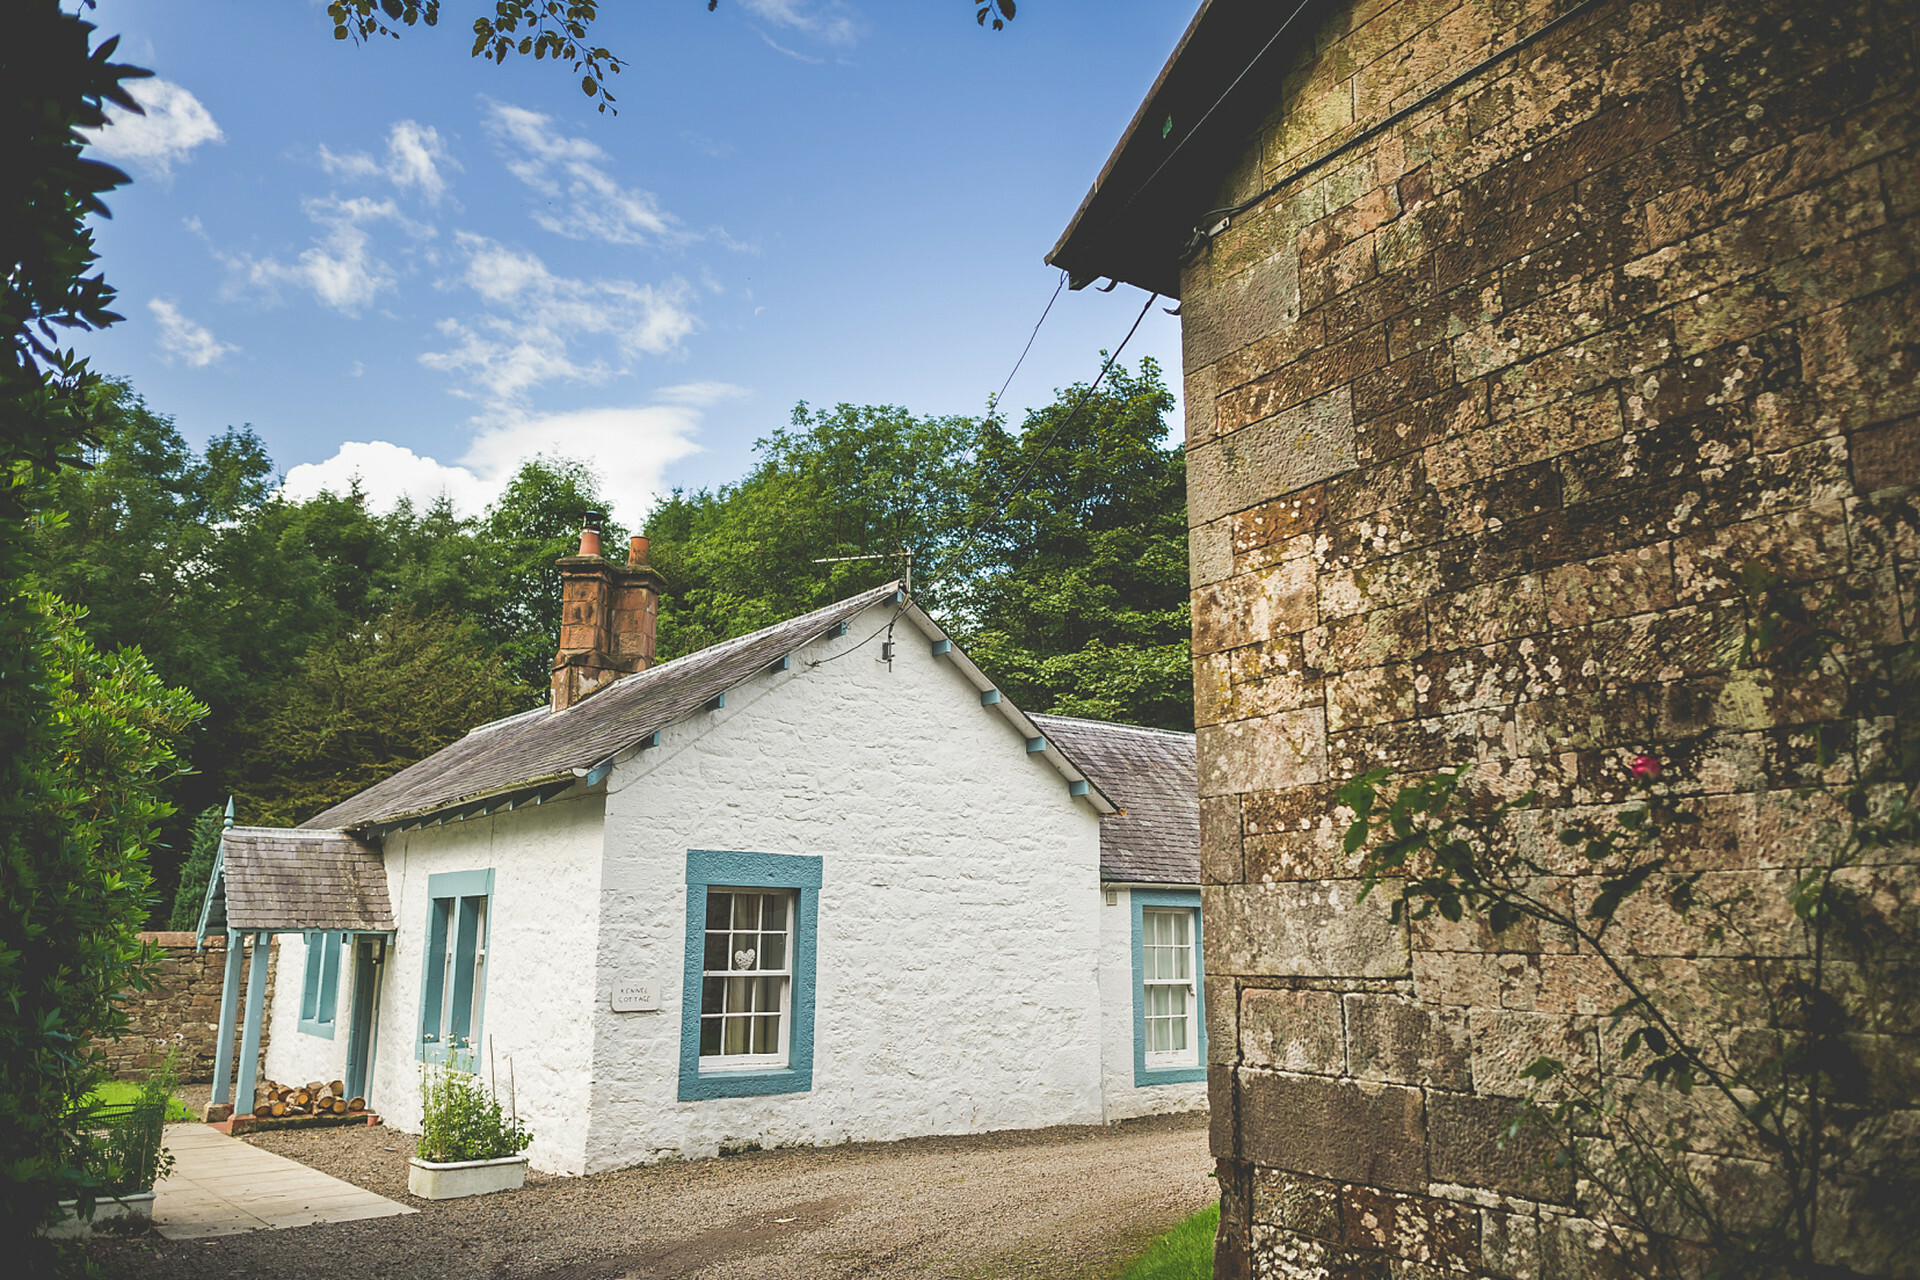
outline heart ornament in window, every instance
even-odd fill
[[[755,949],[749,948],[736,951],[734,955],[735,968],[741,970],[753,970],[756,954]]]

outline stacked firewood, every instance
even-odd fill
[[[318,1082],[288,1086],[268,1079],[257,1090],[252,1114],[257,1118],[271,1118],[357,1114],[366,1111],[365,1097],[345,1097],[344,1081]]]

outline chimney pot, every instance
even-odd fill
[[[578,554],[582,556],[598,556],[602,553],[601,536],[601,513],[589,511],[584,517]]]
[[[646,564],[649,544],[647,536],[642,535],[633,535],[630,539],[630,545],[627,563],[632,565]]]

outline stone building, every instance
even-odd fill
[[[1573,1191],[1520,1140],[1499,1139],[1530,1088],[1519,1072],[1542,1052],[1622,1080],[1615,985],[1590,950],[1546,931],[1391,921],[1386,892],[1359,902],[1360,855],[1343,851],[1337,787],[1376,766],[1406,779],[1468,762],[1489,795],[1538,794],[1526,818],[1539,833],[1618,810],[1640,754],[1664,767],[1655,789],[1703,821],[1673,865],[1717,892],[1750,890],[1754,913],[1738,937],[1710,938],[1666,912],[1615,935],[1629,963],[1673,992],[1705,991],[1755,958],[1798,964],[1806,934],[1785,904],[1794,865],[1832,845],[1844,817],[1832,801],[1888,727],[1884,707],[1847,702],[1837,660],[1858,675],[1908,640],[1915,605],[1916,335],[1916,44],[1910,3],[1767,0],[1211,0],[1203,5],[1050,259],[1080,286],[1105,276],[1179,299],[1183,344],[1214,1147],[1224,1196],[1217,1275],[1580,1275],[1604,1255]],[[1811,670],[1791,675],[1753,661],[1766,603],[1741,585],[1746,565],[1761,565],[1838,647]],[[1840,1189],[1822,1222],[1821,1257],[1871,1273],[1913,1274],[1863,1199]],[[1911,848],[1873,855],[1851,873],[1899,955],[1917,936]],[[1863,1074],[1860,1089],[1914,1119],[1910,1021],[1857,1041],[1900,1069]],[[1733,1168],[1731,1139],[1695,1136],[1689,1157]],[[1596,877],[1570,863],[1557,891],[1590,902]]]

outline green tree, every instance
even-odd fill
[[[0,822],[0,881],[5,885],[5,912],[0,914],[0,1194],[0,1230],[30,1272],[51,1262],[47,1248],[31,1235],[61,1197],[89,1194],[79,1157],[82,1143],[72,1108],[105,1074],[105,1057],[94,1045],[126,1030],[125,998],[149,984],[157,956],[137,938],[150,906],[146,853],[170,807],[165,798],[169,783],[185,766],[180,744],[205,709],[182,690],[168,688],[136,650],[101,651],[85,637],[79,612],[44,595],[34,598],[34,666],[52,713],[32,727],[6,762],[8,822]]]
[[[110,61],[117,41],[92,42],[93,27],[52,0],[28,0],[9,11],[8,38],[0,43],[0,343],[0,653],[0,1245],[29,1270],[49,1263],[49,1248],[33,1234],[74,1180],[78,1133],[67,1104],[98,1068],[83,1046],[116,1026],[115,995],[141,979],[140,957],[129,936],[143,911],[137,866],[81,790],[86,781],[66,768],[79,704],[72,675],[58,663],[74,657],[71,628],[60,627],[28,586],[27,519],[44,508],[48,475],[73,463],[93,432],[87,393],[94,376],[84,361],[58,347],[59,333],[113,324],[113,290],[93,268],[96,255],[88,218],[106,213],[102,195],[128,180],[122,172],[82,156],[83,131],[104,125],[106,102],[138,112],[124,82],[149,73]]]
[[[966,597],[956,604],[968,651],[1022,706],[1063,714],[1189,730],[1193,725],[1184,451],[1164,448],[1173,400],[1150,358],[1133,374],[1119,366],[1094,393],[1075,385],[1029,416],[1017,435],[991,417],[981,425],[973,527],[979,531],[968,555]]]
[[[937,566],[964,523],[971,472],[966,456],[975,430],[970,419],[917,417],[902,408],[842,405],[818,412],[803,403],[794,409],[790,424],[755,443],[758,463],[736,484],[689,494],[678,491],[654,508],[647,521],[653,563],[668,579],[658,622],[662,657],[678,656],[832,602],[897,577],[905,566],[892,553],[911,547],[921,582],[938,582]],[[926,598],[937,607],[938,585]]]
[[[180,868],[167,927],[178,932],[197,928],[207,886],[211,876],[225,822],[223,806],[212,805],[201,811],[192,826],[186,857]]]
[[[534,700],[474,625],[442,613],[422,617],[397,609],[314,646],[298,674],[275,688],[268,714],[249,732],[251,771],[239,785],[239,805],[249,824],[295,825],[458,739],[475,726],[528,707]]]

